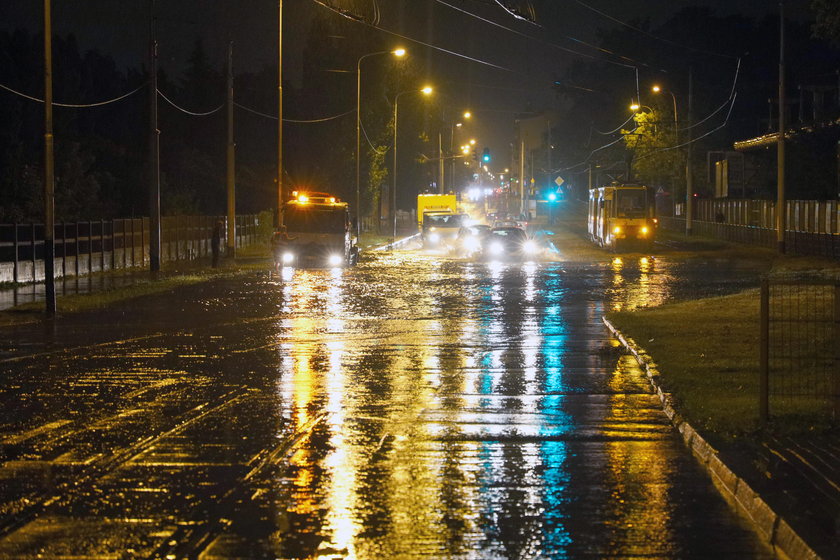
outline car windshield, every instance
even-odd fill
[[[616,193],[616,207],[617,217],[622,218],[644,218],[646,214],[646,200],[645,191],[640,189],[632,190],[618,190]]]
[[[289,206],[284,213],[284,222],[289,232],[308,233],[328,233],[335,234],[344,232],[346,224],[344,211],[328,210],[316,210],[310,207],[305,209]]]
[[[515,228],[506,228],[504,229],[495,229],[491,231],[492,235],[498,237],[511,240],[523,240],[527,237],[523,230]]]
[[[458,214],[442,214],[438,215],[432,214],[426,214],[424,217],[424,225],[437,227],[454,228],[461,227],[463,221],[464,215]]]

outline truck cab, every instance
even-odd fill
[[[469,225],[469,217],[467,214],[450,212],[425,212],[423,218],[421,233],[424,247],[431,248],[437,248],[450,246],[454,245],[460,231],[462,227]]]
[[[282,210],[282,228],[273,235],[272,242],[275,264],[281,266],[317,267],[322,266],[336,267],[353,265],[357,262],[358,256],[357,240],[352,227],[347,203],[327,193],[317,192],[296,192],[291,199],[284,204]]]

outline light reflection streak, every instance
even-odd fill
[[[376,398],[386,399],[382,433],[391,436],[375,466],[381,481],[383,526],[394,556],[412,555],[407,543],[422,542],[443,557],[468,557],[473,546],[504,555],[500,533],[511,526],[500,506],[522,519],[523,542],[554,557],[566,557],[573,541],[568,519],[571,501],[570,454],[575,446],[559,437],[576,429],[567,396],[580,388],[571,386],[567,362],[577,363],[569,348],[569,309],[586,318],[598,302],[578,304],[570,292],[565,271],[556,267],[491,263],[476,272],[476,265],[466,264],[458,281],[471,288],[460,291],[461,300],[444,299],[434,288],[447,285],[452,270],[436,267],[435,278],[410,301],[415,318],[385,323],[383,331],[393,328],[403,346],[388,353],[383,392]],[[322,457],[301,451],[293,457],[296,494],[291,508],[317,516],[325,549],[346,558],[371,558],[370,538],[362,533],[369,488],[365,487],[372,461],[370,445],[360,441],[353,407],[371,406],[354,395],[360,385],[347,368],[348,356],[360,353],[345,338],[349,327],[343,281],[318,284],[317,275],[300,275],[288,289],[292,319],[281,324],[286,342],[281,367],[295,379],[282,387],[298,427],[319,408],[329,413],[321,433],[327,443]],[[666,478],[651,446],[604,442],[604,462],[593,467],[610,472],[617,492],[633,501],[633,508],[606,502],[628,525],[633,517],[667,516],[667,488],[649,488],[642,499],[628,494],[630,486],[644,481],[642,467],[657,480]],[[618,395],[611,397],[603,425],[618,424],[628,416],[630,403]],[[639,262],[639,281],[616,284],[622,289],[643,292],[653,273],[654,261]],[[625,276],[628,264],[624,261],[611,264],[610,273]],[[448,304],[468,311],[463,317],[448,313]],[[613,391],[620,393],[620,378],[616,375]],[[533,435],[542,440],[517,439]],[[620,538],[640,535],[631,531]],[[631,453],[642,453],[640,462]]]

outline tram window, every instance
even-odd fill
[[[646,216],[645,192],[640,190],[635,190],[631,191],[618,191],[616,194],[617,202],[616,206],[617,210],[617,216],[623,218],[642,218]]]

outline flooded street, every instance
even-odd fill
[[[718,495],[667,420],[642,371],[619,348],[600,321],[605,311],[661,304],[679,298],[727,293],[757,284],[757,272],[733,262],[672,261],[632,255],[595,262],[485,263],[404,250],[367,254],[357,268],[251,272],[56,320],[56,324],[9,328],[0,347],[0,450],[0,558],[197,558],[757,558],[772,557]]]

